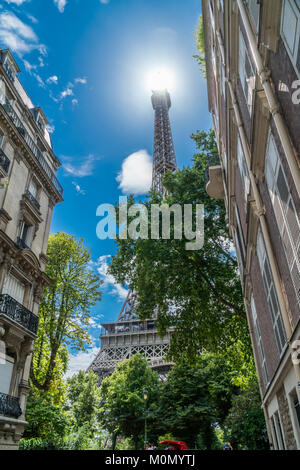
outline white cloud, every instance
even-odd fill
[[[37,24],[38,22],[38,21],[33,15],[27,14],[27,16],[30,20],[32,23]]]
[[[29,0],[5,0],[7,4],[8,2],[9,4],[12,3],[18,5],[18,6],[26,2],[27,1],[31,1]]]
[[[62,13],[63,13],[67,2],[67,0],[54,0],[54,2],[57,6],[59,11]]]
[[[60,98],[63,99],[68,96],[73,96],[74,94],[72,88],[68,87],[67,86],[66,90],[62,91],[60,95]]]
[[[128,194],[132,193],[133,195],[145,194],[148,192],[151,186],[152,176],[152,159],[146,150],[140,150],[130,155],[123,161],[122,166],[122,170],[118,175],[116,179],[120,183],[119,186],[123,193]]]
[[[70,357],[68,369],[66,375],[65,373],[65,378],[70,378],[81,370],[86,370],[92,362],[98,353],[100,348],[94,347],[90,348],[85,351],[81,351],[74,355],[71,355]]]
[[[77,106],[78,104],[78,100],[74,98],[73,100],[72,98],[72,103],[73,107]]]
[[[16,15],[11,12],[3,11],[0,15],[0,42],[15,52],[20,56],[26,53],[30,52],[35,49],[39,50],[41,54],[46,55],[46,47],[43,45],[38,43],[38,38],[32,28],[20,20]]]
[[[128,294],[128,291],[121,284],[117,283],[113,276],[108,273],[109,261],[111,259],[111,255],[105,255],[98,258],[98,260],[95,264],[97,270],[100,276],[103,281],[102,288],[109,290],[109,294],[117,296],[119,300],[125,300]]]
[[[80,78],[75,78],[74,82],[77,84],[78,83],[83,84],[87,84],[87,78],[83,77],[83,78],[78,77]]]
[[[55,126],[53,125],[48,124],[47,127],[47,129],[50,135],[51,134],[55,131]]]
[[[56,84],[57,86],[58,82],[58,78],[55,74],[54,76],[51,76],[46,80],[48,84]]]
[[[85,190],[83,190],[80,186],[80,185],[73,181],[72,183],[75,187],[76,192],[79,194],[84,195],[86,194]]]
[[[63,162],[63,167],[66,173],[68,174],[79,178],[89,176],[93,174],[94,167],[97,160],[99,160],[99,157],[95,157],[92,153],[86,157],[78,159],[83,163],[77,166],[74,163],[74,158],[66,156],[62,156],[61,158],[64,163]]]
[[[100,0],[100,3],[104,4],[108,4],[110,0]]]

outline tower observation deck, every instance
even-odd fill
[[[100,350],[88,369],[93,371],[99,375],[99,383],[105,377],[111,375],[116,367],[117,363],[129,358],[136,353],[140,353],[145,356],[150,367],[158,372],[161,376],[166,375],[173,364],[166,361],[165,357],[169,346],[172,329],[168,330],[165,337],[161,338],[158,334],[155,324],[155,317],[143,321],[138,318],[135,312],[137,304],[135,293],[130,291],[118,317],[117,321],[102,323],[100,336],[101,344]],[[153,91],[151,100],[155,114],[154,121],[154,144],[153,159],[152,188],[166,196],[166,191],[162,184],[163,177],[168,170],[176,171],[177,166],[169,117],[169,110],[171,106],[170,96],[167,90]]]

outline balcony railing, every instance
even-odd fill
[[[22,413],[22,411],[20,407],[19,400],[17,397],[13,397],[9,395],[3,394],[5,393],[0,393],[0,415],[11,417],[16,419],[20,417]]]
[[[3,151],[4,150],[0,149],[0,164],[3,169],[7,174],[9,169],[10,163],[10,161],[6,155]]]
[[[30,149],[39,163],[42,168],[62,198],[63,193],[63,189],[50,167],[46,161],[41,151],[38,147],[34,141],[30,136],[24,127],[21,120],[15,112],[7,98],[2,96],[2,100],[1,105],[15,126],[19,133],[25,141],[27,145]]]
[[[40,210],[40,205],[38,201],[36,199],[31,193],[28,189],[26,192],[26,195],[33,204],[37,209],[38,210]]]
[[[35,335],[37,333],[38,323],[38,317],[10,296],[7,294],[0,294],[0,314],[2,314],[14,321]]]

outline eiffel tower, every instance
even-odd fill
[[[158,334],[155,324],[155,317],[142,321],[138,318],[135,312],[137,302],[135,293],[130,291],[118,317],[117,321],[101,323],[101,347],[99,353],[88,368],[98,374],[100,383],[104,377],[111,375],[116,367],[117,363],[129,358],[136,353],[140,353],[145,356],[150,367],[155,370],[163,377],[167,374],[173,363],[165,361],[165,357],[169,346],[172,329],[168,330],[165,337],[161,338]],[[169,170],[176,171],[177,166],[169,117],[169,110],[171,106],[170,96],[167,90],[154,90],[151,98],[155,116],[154,121],[154,142],[152,188],[159,192],[165,197],[166,191],[162,184],[163,175]]]

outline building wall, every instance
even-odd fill
[[[52,282],[45,273],[47,244],[53,207],[62,200],[62,190],[55,176],[59,162],[53,152],[49,135],[46,128],[47,122],[40,108],[35,108],[17,77],[18,68],[9,51],[0,50],[0,274],[0,449],[17,449],[25,424],[26,399],[29,389],[29,378],[32,350],[37,331],[39,303],[43,297],[44,289]],[[42,117],[46,127],[42,130],[38,127],[37,120]],[[7,73],[6,60],[14,70],[13,77]]]
[[[299,8],[294,0],[277,0],[276,5],[270,0],[262,0],[259,4],[254,0],[229,0],[224,2],[217,0],[202,0],[208,81],[209,106],[213,116],[222,116],[221,122],[214,119],[218,144],[223,164],[219,171],[223,175],[224,195],[232,235],[239,230],[236,214],[238,210],[246,254],[239,261],[241,268],[241,279],[246,303],[249,307],[253,295],[268,373],[267,384],[264,376],[250,306],[247,311],[260,382],[262,401],[265,412],[270,442],[273,448],[300,449],[299,423],[291,396],[300,398],[299,381],[300,375],[299,366],[292,363],[293,341],[299,339],[300,303],[294,288],[281,234],[283,228],[278,226],[266,180],[265,165],[267,144],[270,132],[274,136],[275,144],[295,206],[296,213],[300,215],[300,161],[299,157],[300,141],[299,127],[300,121],[300,106],[292,102],[293,83],[299,78],[281,35],[282,9],[286,1],[292,2],[295,9]],[[271,299],[277,298],[279,310],[274,310],[268,305],[266,292],[257,250],[257,233],[262,233],[264,247],[270,270]],[[285,347],[280,351],[276,342],[272,316],[275,311],[279,313],[287,339]],[[245,176],[249,181],[249,191],[245,200],[243,176],[237,163],[237,136],[239,136],[244,155]],[[248,57],[243,70],[243,57],[239,53],[240,31],[245,44]],[[226,73],[226,99],[223,104],[223,85],[220,81],[220,69],[222,62]],[[253,93],[247,97],[251,105],[247,103],[241,79],[245,84],[245,77]],[[227,178],[225,178],[223,150],[224,141],[228,160]],[[208,186],[209,194],[213,195],[214,187],[211,181]],[[214,52],[217,64],[215,74],[212,57]],[[211,18],[210,3],[213,7],[214,27]],[[256,30],[256,16],[259,15],[259,26]],[[215,186],[215,195],[223,192]],[[287,392],[287,383],[293,395]],[[238,246],[237,253],[244,251]],[[294,45],[298,44],[299,33]],[[220,53],[223,59],[218,60]]]

